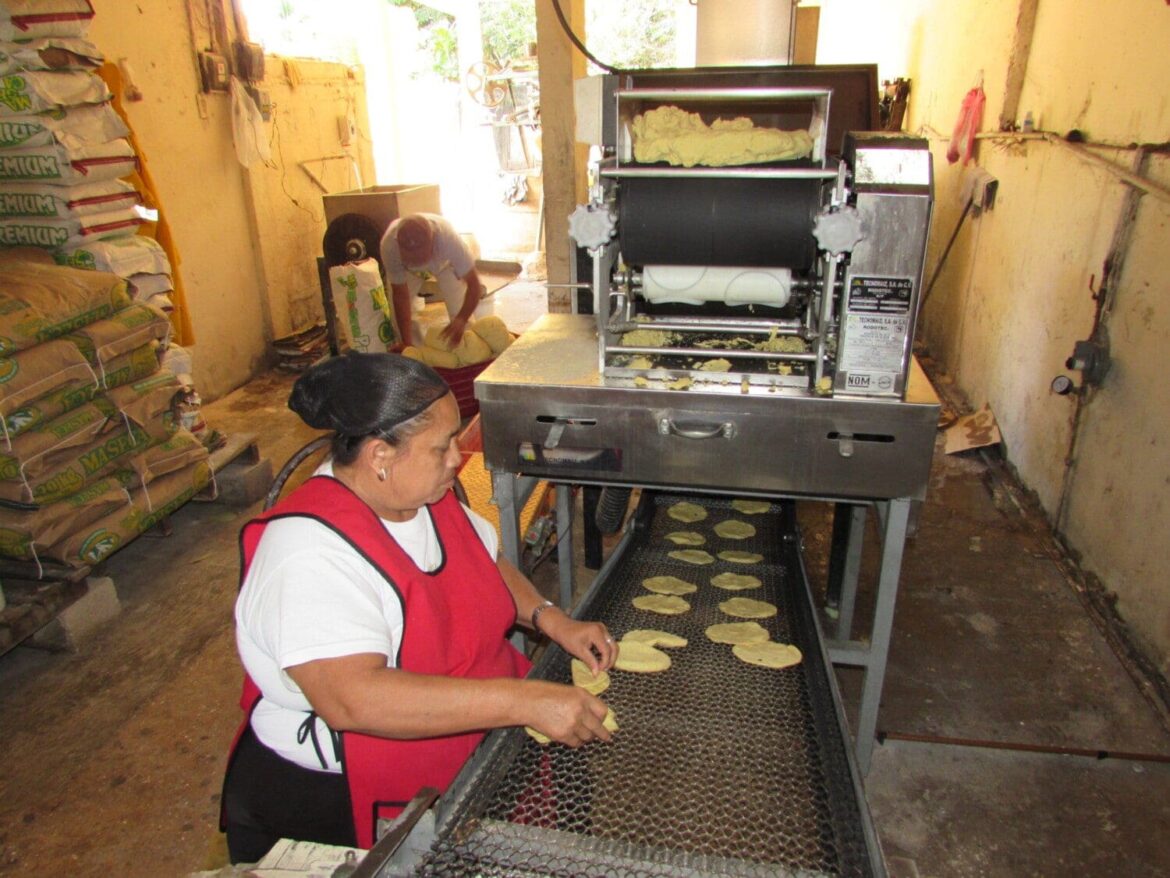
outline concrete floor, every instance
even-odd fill
[[[1170,735],[1084,609],[1051,555],[1051,540],[1002,473],[978,456],[948,457],[936,452],[931,486],[916,536],[908,544],[879,728],[890,735],[876,750],[866,789],[891,873],[896,876],[1149,875],[1170,873]],[[108,560],[100,572],[114,578],[123,612],[72,653],[21,647],[0,658],[0,874],[176,876],[222,864],[223,851],[215,826],[224,756],[237,722],[240,673],[234,650],[231,615],[237,579],[236,534],[252,509],[191,502],[173,517],[170,537],[142,537]],[[208,422],[226,432],[256,432],[261,453],[277,466],[312,435],[284,405],[292,378],[272,372],[206,408]],[[829,519],[823,503],[800,508],[813,584],[822,580]],[[850,710],[859,687],[855,674],[840,677]],[[536,576],[550,585],[555,572],[549,563]]]

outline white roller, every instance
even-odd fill
[[[738,267],[657,265],[645,267],[642,274],[643,297],[650,302],[661,303],[703,304],[710,302],[720,302],[730,305],[760,304],[781,307],[788,303],[791,293],[792,277],[791,270],[786,268],[758,268]]]

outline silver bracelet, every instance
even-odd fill
[[[542,613],[547,609],[556,605],[551,601],[545,600],[535,608],[532,612],[530,620],[534,633],[540,633],[538,621]]]

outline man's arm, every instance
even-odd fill
[[[412,306],[410,290],[406,284],[391,283],[392,303],[396,324],[400,335],[399,348],[413,345],[412,326]]]
[[[443,329],[440,335],[453,348],[461,342],[467,324],[483,297],[485,288],[476,270],[473,266],[467,274],[460,278],[466,285],[466,291],[462,307],[447,327]]]

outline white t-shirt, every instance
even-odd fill
[[[313,520],[299,517],[278,519],[266,525],[236,603],[236,640],[244,667],[263,695],[250,720],[258,740],[285,758],[307,768],[323,769],[310,736],[299,743],[296,738],[312,706],[284,669],[309,661],[365,653],[386,654],[388,667],[393,668],[402,633],[403,609],[398,595],[377,570],[331,529]],[[407,522],[381,521],[391,536],[422,571],[434,570],[442,560],[442,550],[429,512],[425,508]],[[498,555],[498,537],[491,523],[465,506],[473,526],[492,559]],[[317,737],[329,772],[341,771],[326,724],[317,718]],[[314,475],[332,475],[332,465],[327,460]]]
[[[432,231],[433,246],[431,259],[424,265],[406,268],[402,261],[395,235],[401,219],[397,219],[390,224],[380,243],[382,261],[387,281],[392,284],[406,284],[412,273],[429,272],[437,278],[448,268],[453,272],[455,278],[464,278],[474,267],[474,257],[467,245],[451,223],[443,217],[435,214],[416,214],[427,221]]]

